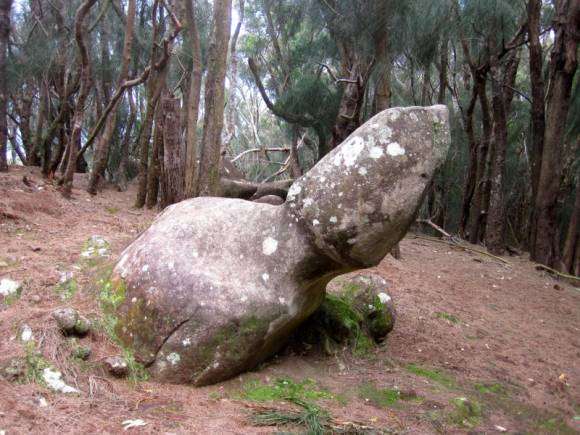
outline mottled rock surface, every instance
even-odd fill
[[[443,105],[429,108],[390,109],[378,114],[358,129],[342,144],[326,156],[311,170],[292,185],[285,203],[279,206],[224,198],[197,198],[169,206],[141,236],[124,251],[111,276],[112,291],[119,301],[115,308],[117,319],[116,331],[120,339],[135,352],[136,359],[148,366],[151,373],[157,380],[205,385],[226,379],[253,367],[280,348],[293,330],[317,309],[324,297],[324,288],[333,277],[360,268],[376,265],[404,235],[415,216],[425,189],[446,153],[449,139],[447,110]]]

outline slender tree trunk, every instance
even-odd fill
[[[107,165],[110,146],[111,141],[116,128],[117,114],[115,105],[108,116],[104,130],[100,139],[97,143],[92,171],[89,180],[87,191],[91,194],[96,194],[99,183],[103,177]],[[136,7],[136,0],[128,0],[128,6],[123,47],[121,68],[117,84],[119,88],[129,77],[129,65],[131,61],[131,56],[133,43],[134,27]]]
[[[557,0],[554,24],[555,37],[549,66],[550,86],[547,93],[547,102],[544,147],[543,151],[535,205],[535,238],[531,247],[531,256],[533,260],[551,267],[558,265],[560,255],[559,248],[559,231],[557,217],[558,206],[557,202],[562,171],[562,153],[565,131],[569,108],[572,85],[578,64],[577,57],[577,45],[580,38],[580,0]]]
[[[147,208],[153,208],[157,205],[159,196],[159,183],[161,171],[161,162],[159,158],[160,150],[163,146],[164,119],[163,96],[160,96],[155,110],[154,123],[155,121],[151,153],[150,152],[147,177],[147,191],[146,204]]]
[[[475,78],[475,84],[478,88],[477,92],[482,113],[482,134],[478,145],[477,154],[477,163],[474,189],[469,216],[469,241],[472,243],[477,243],[481,240],[485,230],[486,208],[487,204],[486,193],[488,185],[489,153],[492,126],[488,99],[486,89],[486,81],[487,73],[483,74],[477,74]]]
[[[185,187],[184,198],[190,198],[196,194],[197,162],[197,126],[199,114],[199,106],[201,94],[202,72],[201,45],[192,1],[188,0],[185,3],[187,34],[191,42],[192,56],[191,72],[189,94],[187,101],[187,124],[185,179]]]
[[[465,128],[469,144],[469,164],[463,191],[462,208],[459,229],[459,233],[464,237],[468,236],[471,204],[475,190],[475,186],[477,175],[477,161],[478,163],[477,152],[479,147],[475,136],[474,125],[474,118],[475,108],[478,98],[478,88],[473,85],[471,99],[468,107],[466,111],[465,122]]]
[[[438,104],[445,104],[446,100],[446,93],[448,82],[448,70],[449,60],[448,43],[448,39],[445,38],[442,42],[441,47],[440,58],[439,81],[439,85],[437,101]]]
[[[7,158],[7,143],[8,139],[7,122],[7,106],[8,100],[7,77],[6,67],[10,28],[10,13],[12,4],[12,0],[0,0],[0,171],[8,171]]]
[[[184,195],[184,158],[183,160],[184,149],[179,132],[181,131],[180,120],[180,98],[165,98],[162,100],[163,122],[162,140],[163,152],[163,164],[164,194],[161,200],[161,207],[163,208],[171,204],[181,201]]]
[[[530,73],[532,105],[531,110],[531,125],[532,129],[531,140],[531,161],[532,183],[532,202],[535,202],[542,158],[545,129],[545,94],[543,74],[543,61],[542,46],[540,40],[540,24],[542,0],[529,0],[528,7],[529,69]]]
[[[97,0],[85,0],[78,9],[75,18],[75,39],[78,46],[80,57],[80,77],[81,85],[72,121],[73,127],[68,147],[68,160],[66,169],[63,180],[62,193],[65,197],[71,197],[74,175],[77,164],[77,155],[80,148],[81,133],[83,124],[86,101],[92,85],[90,61],[85,39],[87,30],[84,21]]]
[[[130,110],[128,119],[125,126],[125,130],[123,140],[121,146],[121,153],[119,166],[114,177],[116,186],[119,191],[124,191],[127,189],[128,179],[127,169],[130,152],[131,135],[134,127],[137,115],[136,110],[136,106],[132,95],[132,91],[130,88],[127,94]]]
[[[220,188],[220,179],[221,135],[223,126],[224,108],[224,91],[228,45],[230,35],[231,17],[231,0],[214,0],[213,28],[209,51],[208,70],[205,92],[205,110],[199,178],[199,196],[215,196],[219,194]]]
[[[505,164],[507,140],[507,127],[506,112],[503,93],[504,91],[500,65],[495,64],[489,72],[492,79],[492,97],[493,117],[494,125],[493,130],[494,152],[491,164],[490,199],[485,238],[486,245],[489,251],[496,255],[502,255],[505,250],[504,233],[505,235],[505,215],[504,192]]]

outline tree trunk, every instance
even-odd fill
[[[161,200],[161,209],[167,206],[182,200],[184,196],[184,149],[179,132],[181,131],[180,120],[180,98],[165,98],[162,100],[163,122],[163,166],[164,194]]]
[[[121,154],[118,168],[114,177],[116,186],[119,191],[127,191],[128,179],[127,169],[130,152],[131,135],[135,124],[137,114],[136,111],[136,106],[133,98],[131,89],[129,89],[127,94],[130,110],[129,116],[125,126],[125,130],[123,140],[121,146]]]
[[[154,116],[155,122],[151,154],[150,152],[147,177],[147,187],[146,206],[151,209],[157,205],[159,196],[159,184],[161,171],[161,162],[159,158],[160,151],[163,147],[164,123],[164,109],[162,103],[163,97],[160,97],[157,103]]]
[[[62,194],[66,197],[71,197],[74,175],[77,165],[77,156],[80,146],[81,134],[84,116],[86,102],[92,83],[90,61],[85,39],[87,27],[84,24],[85,17],[89,14],[90,10],[96,2],[96,0],[85,0],[78,9],[75,18],[75,39],[79,49],[81,63],[80,66],[80,76],[81,86],[77,100],[72,122],[73,128],[69,142],[68,149],[68,158],[67,167],[63,179]]]
[[[7,158],[7,143],[8,139],[7,122],[7,105],[8,101],[7,74],[6,67],[10,28],[10,13],[12,4],[12,0],[0,0],[0,171],[8,171]]]
[[[104,130],[96,146],[93,168],[89,180],[87,191],[91,194],[96,194],[99,183],[103,177],[107,165],[110,146],[111,141],[116,128],[117,112],[116,114],[116,103],[108,116]],[[119,88],[129,77],[129,65],[131,61],[131,56],[133,41],[136,4],[136,0],[128,0],[128,6],[122,55],[122,63],[117,85]]]
[[[543,63],[542,46],[540,40],[540,24],[542,0],[529,0],[528,7],[529,68],[530,74],[532,103],[531,104],[531,154],[530,158],[531,162],[532,184],[532,203],[534,203],[536,197],[538,184],[543,151],[545,128],[545,94],[543,74]]]
[[[208,54],[208,70],[205,91],[205,111],[198,187],[200,196],[217,196],[220,189],[219,174],[221,150],[221,135],[223,126],[224,110],[224,93],[226,66],[231,20],[231,0],[214,0],[214,6],[213,25],[211,41]]]
[[[577,170],[574,209],[569,224],[562,257],[562,272],[573,274],[578,274],[574,263],[575,259],[580,258],[580,171]]]
[[[573,79],[577,69],[577,45],[580,38],[580,0],[557,0],[554,27],[555,38],[551,54],[549,69],[550,85],[547,95],[547,102],[544,147],[543,151],[535,205],[535,238],[531,247],[531,256],[533,260],[551,267],[557,266],[559,261],[559,237],[557,215],[557,202],[562,171],[562,153],[566,124],[569,108]]]
[[[488,182],[488,175],[489,149],[492,128],[489,105],[486,89],[486,81],[487,73],[476,74],[475,81],[475,85],[478,89],[477,93],[479,98],[480,105],[482,113],[482,133],[477,150],[477,158],[476,175],[474,185],[474,191],[471,204],[469,216],[469,241],[475,244],[482,240],[485,229],[486,208],[487,204],[486,197],[486,193]]]
[[[187,125],[186,127],[187,137],[186,141],[185,186],[184,198],[190,198],[196,194],[197,160],[197,125],[199,114],[199,106],[201,94],[202,72],[202,60],[200,40],[192,1],[188,0],[185,3],[187,34],[191,42],[192,56],[191,72],[187,111]]]

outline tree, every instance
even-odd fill
[[[213,17],[211,41],[208,56],[208,70],[205,88],[204,107],[205,109],[199,173],[198,192],[200,196],[215,196],[219,194],[220,188],[220,175],[221,137],[224,115],[224,91],[226,71],[226,63],[230,33],[232,0],[215,0]]]
[[[93,195],[97,193],[97,188],[100,181],[104,176],[104,172],[106,168],[109,154],[110,143],[116,128],[117,116],[116,110],[117,102],[116,100],[112,106],[110,115],[108,117],[102,135],[97,143],[93,165],[89,180],[87,191]],[[136,0],[128,0],[127,15],[125,26],[125,34],[123,46],[121,67],[117,83],[118,88],[122,88],[123,84],[129,79],[129,69],[132,51],[136,8]]]
[[[63,180],[62,193],[65,197],[70,197],[72,191],[73,179],[77,164],[77,155],[80,148],[81,134],[85,111],[85,104],[92,85],[91,66],[85,39],[86,37],[86,27],[84,24],[85,19],[96,2],[96,0],[85,0],[78,9],[75,16],[75,40],[79,51],[80,63],[78,75],[81,83],[72,121],[73,129],[68,143],[67,160],[67,165]]]
[[[0,0],[0,171],[8,171],[7,160],[7,144],[8,140],[7,119],[8,91],[7,78],[7,71],[6,67],[10,28],[10,13],[12,4],[12,0]]]
[[[557,221],[558,199],[562,169],[562,153],[565,131],[569,108],[572,85],[578,67],[577,46],[580,39],[580,0],[557,0],[553,25],[555,34],[554,43],[550,56],[549,71],[549,78],[550,86],[546,94],[547,103],[546,112],[545,132],[535,204],[533,228],[534,237],[531,241],[531,259],[551,267],[557,266],[560,258],[560,245]]]

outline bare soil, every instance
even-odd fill
[[[391,293],[397,308],[397,325],[384,344],[359,358],[347,352],[332,356],[311,352],[300,354],[287,350],[255,370],[224,383],[204,388],[158,384],[150,381],[133,382],[112,378],[102,367],[102,360],[121,351],[100,328],[78,342],[93,348],[88,363],[70,358],[71,340],[58,332],[50,313],[58,307],[73,306],[97,323],[101,315],[95,291],[95,268],[80,257],[84,242],[93,235],[101,235],[111,244],[111,262],[154,218],[157,211],[132,209],[136,191],[118,192],[111,187],[94,197],[85,192],[86,176],[77,174],[72,200],[64,200],[52,184],[43,180],[35,169],[14,166],[8,174],[0,174],[0,277],[23,282],[22,297],[10,304],[0,303],[0,362],[11,357],[28,355],[30,364],[34,364],[30,346],[21,341],[20,332],[25,324],[32,328],[35,346],[45,360],[62,371],[66,382],[82,391],[80,395],[55,393],[38,383],[12,383],[0,379],[0,433],[121,433],[125,419],[142,419],[146,425],[128,431],[142,433],[272,433],[284,430],[300,432],[302,428],[253,427],[249,415],[260,406],[290,407],[287,403],[257,404],[245,399],[242,392],[251,379],[268,384],[279,378],[290,378],[298,382],[309,379],[334,396],[317,402],[337,420],[355,422],[387,432],[420,434],[443,433],[561,433],[580,433],[580,290],[536,270],[533,263],[522,257],[509,257],[507,265],[487,256],[410,235],[401,243],[402,260],[387,258],[374,270],[392,282]],[[369,387],[397,391],[414,400],[399,400],[385,407],[368,394]],[[452,400],[464,397],[481,409],[481,416],[469,421],[458,415]],[[72,272],[79,289],[69,299],[58,282],[63,272]]]

